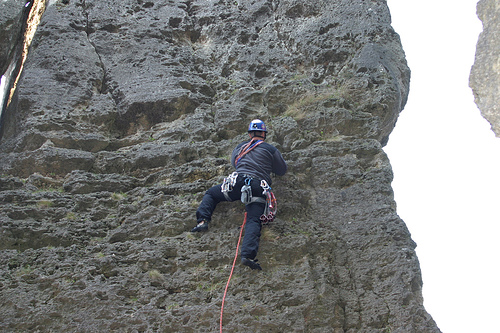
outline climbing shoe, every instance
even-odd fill
[[[191,229],[191,232],[203,232],[208,231],[208,222],[206,221],[200,221],[195,227]]]
[[[248,258],[242,258],[242,259],[241,263],[244,265],[249,267],[253,270],[262,270],[262,269],[259,263],[256,262],[258,261],[257,259],[253,260]]]

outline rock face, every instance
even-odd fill
[[[26,4],[24,0],[7,0],[0,2],[0,77],[2,78],[0,86],[0,127],[3,116],[3,111],[7,103],[8,98],[16,76],[22,63],[23,45],[24,34],[26,30],[29,12],[31,8],[30,3]],[[1,135],[1,127],[0,129],[0,137]]]
[[[0,72],[1,74],[5,73],[10,63],[14,59],[14,55],[20,45],[24,28],[24,24],[26,19],[25,1],[21,0],[9,0],[0,2]]]
[[[238,203],[223,203],[217,209],[209,232],[200,235],[187,232],[195,223],[194,213],[205,191],[232,171],[228,159],[233,147],[246,137],[246,125],[254,118],[264,119],[270,129],[269,141],[281,150],[290,167],[288,174],[273,181],[279,208],[277,220],[263,229],[259,258],[264,271],[257,273],[239,265],[235,268],[224,307],[223,328],[229,332],[440,332],[423,306],[421,272],[409,231],[396,212],[391,185],[393,171],[382,149],[409,94],[409,73],[398,36],[390,25],[390,16],[385,0],[218,1],[66,0],[48,2],[34,40],[14,99],[7,110],[0,145],[0,271],[2,331],[50,331],[205,332],[218,330],[222,296],[232,263],[244,208]]]
[[[473,91],[476,103],[485,119],[489,121],[496,136],[500,138],[500,105],[499,101],[500,93],[500,4],[499,0],[480,0],[477,5],[477,14],[483,25],[483,30],[479,37],[476,49],[475,61],[471,71],[470,80],[469,84]]]

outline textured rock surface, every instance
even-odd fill
[[[28,20],[28,17],[31,6],[22,0],[5,0],[0,2],[0,75],[1,79],[0,92],[0,127],[3,119],[3,111],[7,105],[11,90],[20,67],[22,63],[23,46],[24,36]],[[1,127],[0,129],[0,138],[2,134]]]
[[[8,0],[0,2],[0,76],[4,73],[12,60],[17,47],[21,44],[18,42],[22,39],[22,35],[25,18],[25,0]]]
[[[221,204],[214,216],[210,232],[196,236],[187,232],[194,223],[194,212],[206,189],[231,172],[228,157],[234,145],[245,137],[246,123],[257,117],[265,120],[272,131],[269,140],[280,148],[289,164],[289,174],[274,181],[279,208],[278,219],[263,231],[259,257],[264,270],[258,273],[237,265],[226,300],[223,325],[227,332],[440,332],[423,306],[421,274],[414,244],[403,221],[397,215],[391,187],[392,171],[383,148],[408,95],[409,73],[397,34],[392,30],[386,1],[209,1],[50,1],[39,27],[0,141],[0,255],[1,331],[125,331],[200,332],[217,330],[223,291],[233,258],[244,208],[238,204]]]
[[[500,102],[499,104],[500,91],[500,1],[496,0],[480,0],[477,5],[477,14],[483,24],[483,30],[479,37],[476,49],[475,61],[471,71],[470,80],[470,86],[473,90],[476,103],[485,119],[489,121],[497,137],[500,137]]]

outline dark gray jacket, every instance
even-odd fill
[[[231,158],[231,162],[233,166],[239,174],[246,174],[251,175],[260,180],[265,179],[269,185],[273,184],[270,176],[271,172],[281,176],[285,174],[287,170],[287,165],[278,149],[269,143],[263,142],[245,155],[240,159],[237,166],[235,164],[235,160],[243,146],[250,141],[240,143],[233,151]]]

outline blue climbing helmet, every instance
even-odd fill
[[[262,120],[258,119],[255,119],[251,121],[248,128],[248,132],[257,131],[266,132],[267,134],[267,129],[265,124]]]

